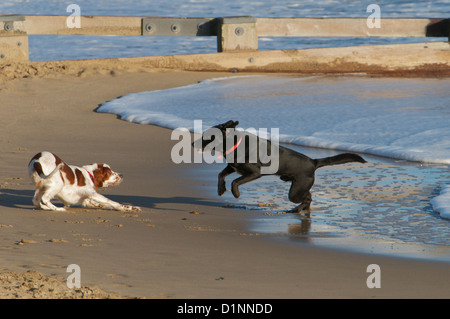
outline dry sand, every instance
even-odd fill
[[[229,75],[224,73],[203,73],[128,69],[124,68],[78,69],[74,66],[55,69],[44,67],[41,73],[22,67],[7,66],[9,75],[1,77],[0,100],[0,298],[115,298],[119,297],[170,298],[450,298],[449,264],[354,253],[274,240],[271,236],[249,232],[247,226],[249,211],[221,208],[220,198],[209,198],[195,187],[198,183],[190,165],[174,165],[170,159],[171,142],[169,130],[149,125],[137,125],[118,120],[112,115],[94,113],[94,109],[101,103],[128,93],[169,88],[194,83],[200,80]],[[119,187],[104,189],[102,193],[114,200],[141,206],[142,213],[128,213],[90,209],[72,208],[65,212],[53,212],[34,210],[31,203],[34,190],[25,170],[32,155],[42,150],[53,151],[69,164],[82,165],[94,162],[106,162],[126,177]],[[68,264],[78,264],[81,269],[82,289],[70,290],[65,283]],[[369,289],[366,284],[368,264],[378,264],[381,268],[381,288]]]

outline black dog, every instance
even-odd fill
[[[266,160],[268,155],[273,149],[270,141],[260,144],[260,138],[246,132],[233,130],[240,122],[231,120],[225,123],[217,125],[203,132],[202,138],[193,143],[193,147],[201,147],[202,151],[214,144],[214,150],[219,151],[219,157],[224,156],[229,164],[226,167],[218,176],[218,193],[221,197],[226,192],[225,177],[235,172],[243,175],[232,182],[232,192],[235,198],[239,198],[240,194],[238,187],[243,184],[257,179],[265,175],[279,175],[281,180],[292,182],[289,194],[289,200],[294,203],[301,204],[287,212],[292,213],[299,213],[304,210],[308,216],[310,213],[310,206],[312,199],[310,190],[314,183],[315,175],[315,170],[324,166],[342,164],[352,162],[367,163],[364,159],[357,154],[346,153],[330,157],[319,159],[312,159],[302,154],[278,145],[278,165],[275,171],[269,174],[261,173],[269,164]],[[221,131],[222,140],[218,141],[214,139]],[[226,143],[230,135],[233,139],[232,143]],[[258,143],[250,143],[251,139]],[[268,149],[263,149],[266,144]],[[239,151],[244,148],[242,152]]]

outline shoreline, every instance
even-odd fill
[[[357,253],[367,253],[389,257],[394,257],[428,261],[450,262],[449,247],[443,243],[446,239],[445,235],[434,238],[432,242],[422,242],[425,238],[407,238],[408,233],[386,234],[386,230],[376,233],[368,227],[362,229],[363,218],[358,216],[358,210],[362,212],[370,206],[376,213],[376,205],[362,205],[364,199],[372,195],[358,185],[357,199],[352,200],[351,206],[346,208],[345,202],[350,200],[334,190],[341,184],[351,181],[361,183],[356,176],[366,180],[377,180],[378,176],[374,172],[375,168],[379,170],[390,166],[401,171],[405,176],[405,167],[410,167],[409,177],[402,176],[406,185],[402,185],[404,192],[398,199],[399,203],[407,204],[411,197],[424,196],[416,202],[423,202],[428,196],[421,193],[427,190],[417,188],[417,183],[408,184],[408,179],[420,178],[414,174],[417,163],[405,162],[398,163],[394,160],[365,155],[370,166],[350,164],[346,167],[338,166],[319,171],[316,182],[312,189],[313,198],[311,218],[307,218],[302,214],[287,214],[282,210],[288,210],[293,204],[288,201],[287,194],[289,185],[284,184],[276,177],[266,177],[242,187],[240,199],[234,199],[229,190],[231,182],[238,174],[230,175],[227,179],[227,192],[220,198],[215,192],[217,174],[224,168],[226,164],[201,165],[192,169],[200,182],[208,183],[208,186],[200,187],[200,191],[221,202],[221,206],[233,210],[240,211],[243,219],[248,219],[248,231],[272,238],[279,241],[288,241],[309,244],[315,246]],[[291,148],[314,158],[331,156],[340,153],[340,151],[286,145]],[[422,213],[419,209],[399,205],[395,209],[414,215]],[[408,222],[402,220],[396,227],[406,228]],[[390,199],[385,195],[378,195],[380,202]],[[376,223],[381,227],[381,221],[371,216],[371,221]],[[374,185],[374,192],[379,192],[381,188]],[[428,164],[428,167],[436,167],[440,165]],[[339,201],[344,202],[341,207],[332,205],[339,205]],[[339,223],[339,216],[346,221]],[[406,195],[410,187],[411,196]],[[419,223],[412,218],[411,223]],[[441,173],[445,174],[446,170],[442,168]],[[427,210],[423,215],[432,213]],[[395,229],[389,229],[392,233]]]
[[[189,176],[190,165],[178,166],[170,162],[170,130],[148,125],[139,125],[117,120],[116,116],[93,112],[99,104],[129,93],[182,86],[213,77],[223,77],[229,73],[180,72],[156,70],[152,72],[130,71],[71,74],[39,78],[33,77],[4,82],[0,88],[0,144],[2,151],[0,177],[0,225],[0,247],[3,257],[0,263],[0,274],[33,270],[50,277],[67,278],[66,267],[70,264],[80,264],[83,285],[94,285],[124,296],[159,299],[180,298],[449,298],[448,263],[417,260],[348,252],[305,244],[288,245],[248,230],[248,219],[238,210],[223,208],[220,202],[202,194]],[[136,214],[77,208],[72,208],[65,212],[49,212],[33,210],[31,200],[34,190],[26,174],[26,166],[32,155],[43,150],[53,151],[69,164],[82,165],[95,161],[108,163],[125,177],[123,184],[100,192],[116,201],[142,206],[143,212]],[[382,289],[370,289],[366,286],[367,266],[374,263],[380,265],[382,272]],[[0,298],[13,298],[3,289]],[[45,298],[58,298],[50,292]],[[14,298],[28,298],[24,293]]]

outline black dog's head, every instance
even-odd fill
[[[215,144],[219,145],[223,145],[224,148],[226,144],[225,138],[226,140],[227,129],[235,129],[239,122],[240,121],[234,121],[230,120],[226,122],[212,127],[204,131],[201,138],[193,142],[192,145],[195,148],[200,149],[203,151],[207,145],[215,141]],[[222,136],[222,141],[216,141],[217,136]]]
[[[217,128],[221,130],[222,131],[224,131],[228,128],[236,128],[236,127],[239,123],[239,121],[234,121],[230,120],[225,123],[214,126],[214,128]]]

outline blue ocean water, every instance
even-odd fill
[[[289,0],[271,1],[245,1],[231,0],[227,1],[209,0],[177,0],[165,2],[150,0],[113,1],[109,0],[5,0],[0,2],[0,14],[12,14],[69,15],[67,8],[70,4],[75,3],[80,6],[81,15],[143,16],[182,17],[215,17],[238,16],[271,17],[368,17],[367,8],[370,4],[380,5],[381,18],[448,18],[450,11],[450,0],[426,1],[354,1],[314,0],[298,1]],[[217,52],[216,37],[152,37],[130,36],[94,36],[34,35],[29,37],[30,59],[34,61],[119,57],[202,53]],[[431,41],[442,41],[442,38],[317,38],[305,37],[303,38],[260,38],[259,45],[261,50],[310,48],[393,43],[405,43]]]

